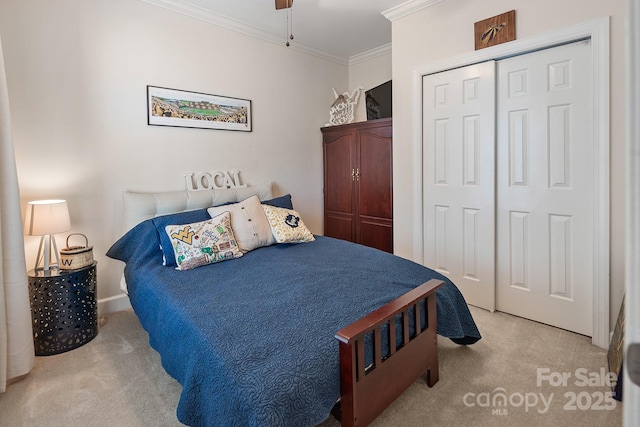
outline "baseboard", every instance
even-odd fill
[[[98,300],[98,312],[100,316],[104,316],[106,314],[124,310],[132,308],[127,294],[123,293],[117,295],[101,299]]]

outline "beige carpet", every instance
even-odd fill
[[[440,337],[440,381],[430,390],[421,378],[411,387],[373,423],[377,426],[622,426],[622,403],[604,398],[610,387],[595,385],[603,380],[600,370],[608,371],[605,351],[591,345],[589,338],[501,313],[491,313],[471,307],[472,313],[484,338],[473,346],[460,347]],[[131,311],[110,314],[107,322],[93,341],[80,348],[56,356],[38,357],[35,368],[29,375],[11,384],[6,393],[0,395],[0,426],[52,426],[179,426],[175,413],[181,386],[162,370],[158,354],[149,347],[146,334]],[[331,417],[321,427],[332,427],[340,425]],[[500,396],[506,397],[506,405],[499,406]]]

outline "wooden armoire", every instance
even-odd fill
[[[354,242],[393,253],[393,234],[392,153],[392,118],[387,118],[322,128],[323,138],[324,182],[324,235]]]

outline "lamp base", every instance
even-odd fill
[[[34,270],[44,271],[48,271],[58,269],[60,263],[58,251],[56,241],[54,235],[45,235],[41,237],[41,238],[35,265]],[[51,259],[52,245],[53,247],[53,252],[55,255],[55,263],[51,263]]]

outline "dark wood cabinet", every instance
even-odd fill
[[[324,235],[358,243],[393,253],[393,222],[392,175],[392,118],[387,118],[338,126],[326,127],[322,128],[323,138],[324,180]]]

